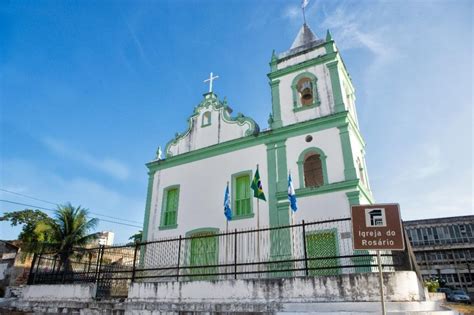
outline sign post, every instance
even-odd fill
[[[375,250],[377,254],[377,259],[379,278],[382,311],[382,315],[386,315],[383,287],[383,281],[382,266],[380,250],[404,250],[405,248],[400,213],[398,204],[375,204],[371,205],[351,206],[353,250]]]

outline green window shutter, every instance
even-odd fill
[[[172,225],[176,224],[177,220],[177,210],[178,206],[179,190],[176,188],[167,191],[166,204],[164,223],[165,226]]]
[[[217,272],[217,267],[203,267],[208,266],[216,265],[218,261],[218,241],[217,237],[205,237],[203,238],[191,238],[190,261],[190,266],[203,266],[200,268],[194,268],[190,269],[190,273],[194,275],[212,274]],[[214,278],[213,276],[195,276],[190,278],[193,280],[210,280]],[[193,235],[193,237],[203,236],[208,235],[212,235],[215,233],[209,232],[202,232]]]
[[[236,178],[236,207],[235,211],[237,216],[241,215],[250,214],[251,211],[250,206],[251,199],[250,194],[250,175],[244,175]]]
[[[332,231],[323,231],[306,235],[307,249],[308,258],[321,258],[338,256],[337,233]],[[340,273],[340,270],[337,258],[311,260],[307,263],[309,268],[322,268],[310,270],[310,275],[317,276],[321,276],[336,275]],[[327,268],[329,269],[322,269]]]

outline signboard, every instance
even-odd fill
[[[353,245],[354,250],[404,250],[404,240],[399,208],[399,204],[374,204],[372,205],[367,205],[351,206],[352,225]]]

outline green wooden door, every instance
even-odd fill
[[[324,231],[322,232],[312,233],[306,235],[307,251],[308,258],[317,258],[338,256],[337,233],[334,231]],[[336,275],[340,273],[340,270],[337,258],[329,258],[325,259],[312,260],[308,261],[308,268],[329,268],[327,269],[317,269],[308,271],[310,275],[319,276]]]
[[[194,275],[212,274],[217,272],[217,267],[204,267],[206,266],[217,265],[218,261],[218,237],[198,237],[202,236],[212,235],[216,233],[210,232],[201,232],[192,235],[197,238],[191,239],[190,258],[190,266],[204,266],[198,268],[191,268],[190,273]],[[217,276],[194,276],[190,278],[193,280],[204,280],[215,279]]]

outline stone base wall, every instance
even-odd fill
[[[334,276],[267,279],[230,280],[220,281],[185,281],[177,282],[133,283],[129,289],[128,302],[147,302],[151,301],[173,303],[188,303],[205,301],[211,303],[270,303],[275,302],[279,303],[298,302],[372,302],[380,300],[378,273],[363,273]],[[426,300],[424,288],[420,284],[415,273],[410,271],[384,273],[384,290],[387,301],[397,302],[414,301],[422,301]]]

